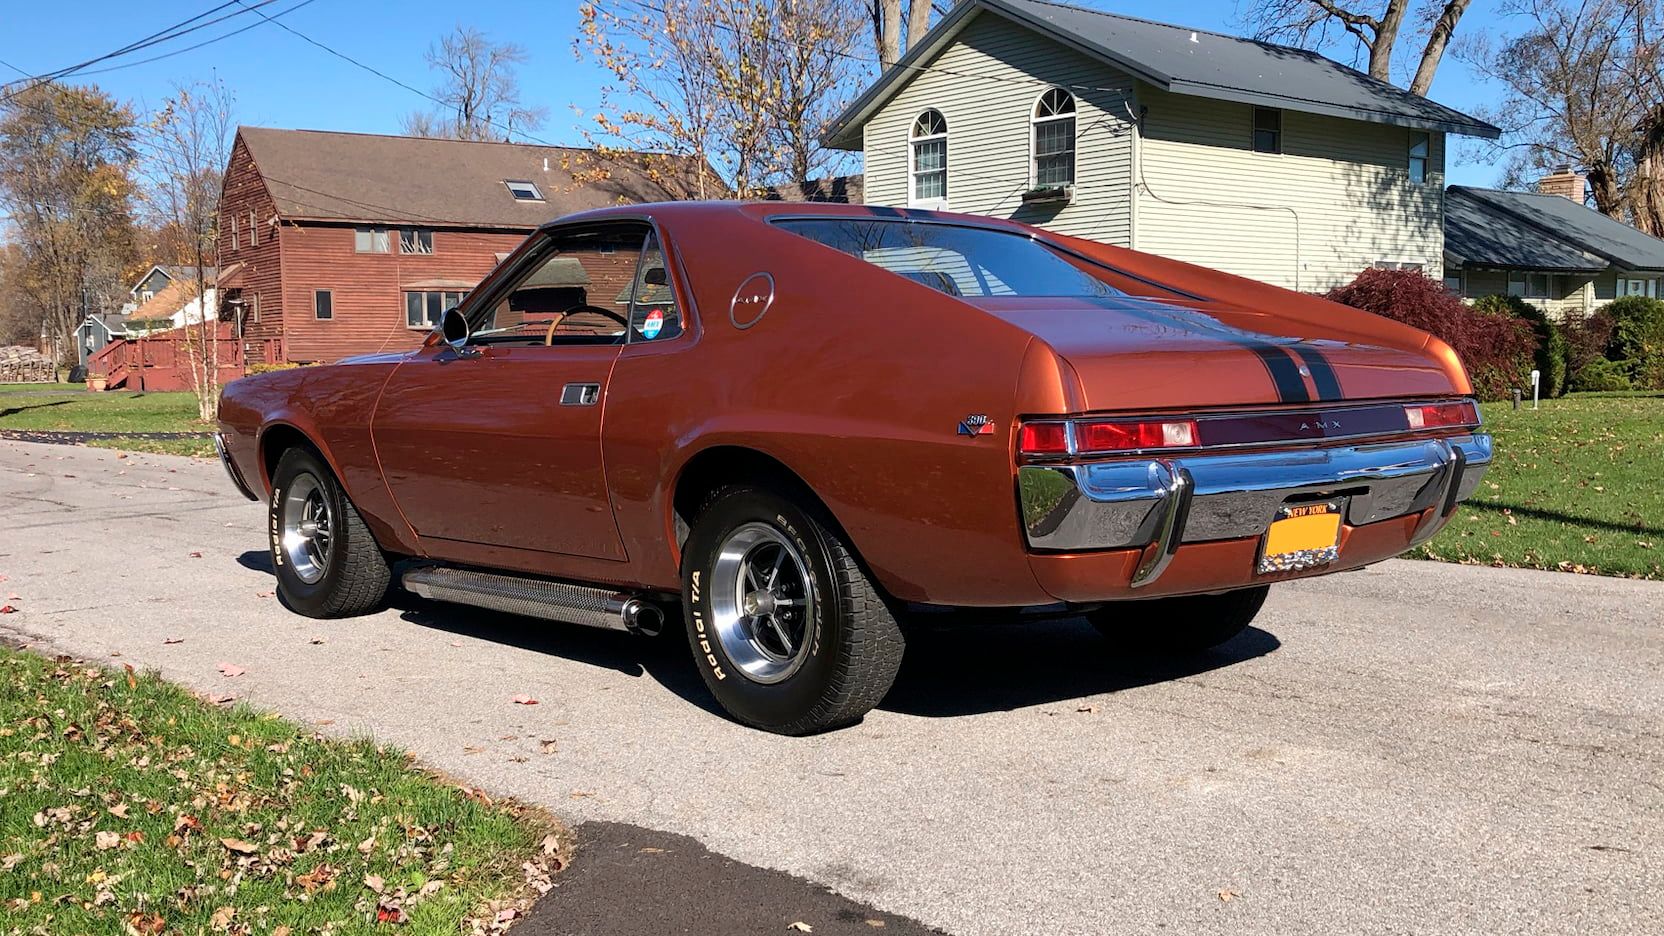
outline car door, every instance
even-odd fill
[[[649,228],[635,222],[550,231],[543,242],[521,252],[515,268],[496,278],[461,307],[472,333],[461,351],[440,342],[420,350],[394,370],[377,404],[371,428],[383,472],[396,503],[431,555],[445,557],[447,541],[613,560],[626,558],[613,516],[603,466],[600,435],[609,376],[624,343],[636,271]]]

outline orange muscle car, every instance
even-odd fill
[[[801,734],[852,722],[882,699],[898,670],[908,613],[974,606],[1083,617],[1108,635],[1181,650],[1213,647],[1245,629],[1275,581],[1358,568],[1428,540],[1477,485],[1492,456],[1463,367],[1450,347],[1425,333],[1351,308],[1202,268],[988,218],[843,205],[680,203],[597,210],[546,225],[449,311],[421,349],[246,377],[224,388],[218,446],[235,485],[269,504],[270,549],[283,602],[303,615],[339,617],[376,609],[393,579],[426,598],[651,634],[679,616],[705,683],[736,720],[772,731]]]

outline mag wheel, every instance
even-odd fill
[[[1085,616],[1105,638],[1154,651],[1179,653],[1198,652],[1221,645],[1241,634],[1258,614],[1269,592],[1269,584],[1218,594],[1188,596],[1106,604]]]
[[[385,596],[391,575],[387,560],[332,473],[316,454],[296,447],[284,453],[273,475],[273,487],[268,509],[271,556],[280,595],[289,608],[311,617],[339,617],[365,613],[379,607]]]
[[[894,615],[840,536],[826,523],[792,501],[760,488],[734,487],[717,493],[696,519],[686,545],[683,579],[690,645],[705,682],[722,706],[740,722],[782,734],[807,734],[854,722],[879,702],[894,682],[904,646]]]

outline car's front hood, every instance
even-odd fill
[[[1438,358],[1421,347],[1394,346],[1340,321],[1333,326],[1313,326],[1261,311],[1210,302],[1184,302],[1127,296],[1108,298],[994,298],[966,300],[1037,337],[1063,358],[1076,374],[1085,409],[1106,410],[1232,406],[1450,394],[1456,389]]]
[[[410,355],[410,351],[390,352],[371,353],[346,357],[333,362],[338,365],[395,364],[400,363]]]

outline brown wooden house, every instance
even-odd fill
[[[278,339],[285,362],[328,362],[353,354],[403,350],[418,345],[446,306],[454,303],[538,225],[571,212],[625,202],[657,201],[687,196],[694,163],[679,158],[645,154],[606,158],[584,149],[317,131],[243,127],[237,132],[224,182],[219,229],[219,290],[222,320],[236,323],[247,339]]]

